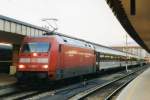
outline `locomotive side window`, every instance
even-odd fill
[[[62,36],[64,43],[65,41],[67,45],[68,44],[78,47],[86,48],[84,47],[88,48],[92,48],[94,47],[90,44],[88,44],[88,43],[81,40],[77,40],[72,38],[66,37],[64,37]]]
[[[64,39],[64,42],[66,42],[68,41]]]
[[[25,53],[36,52],[40,53],[41,52],[48,52],[48,51],[50,48],[51,47],[49,43],[45,42],[29,42],[31,43],[27,43],[23,45],[22,52]]]

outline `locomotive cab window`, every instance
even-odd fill
[[[48,52],[51,46],[50,43],[44,42],[29,42],[31,43],[27,43],[23,45],[22,52],[24,53],[37,52],[37,53],[44,52]]]

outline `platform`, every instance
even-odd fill
[[[126,86],[117,98],[117,100],[150,100],[150,68],[149,68],[145,71],[130,83],[130,84]]]
[[[0,88],[6,86],[12,85],[12,84],[16,83],[17,79],[15,77],[5,73],[0,73]]]

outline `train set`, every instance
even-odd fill
[[[17,68],[17,76],[18,80],[20,80],[24,78],[29,78],[33,77],[34,78],[36,77],[44,79],[48,79],[53,81],[55,80],[59,80],[73,77],[78,76],[80,76],[88,74],[96,73],[102,70],[106,69],[117,68],[126,66],[127,63],[129,65],[127,66],[141,64],[145,61],[138,56],[124,52],[107,47],[94,43],[80,39],[60,34],[58,34],[48,35],[49,34],[40,37],[26,37],[22,43],[19,55],[19,60]]]

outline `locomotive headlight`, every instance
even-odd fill
[[[36,57],[37,55],[37,53],[33,53],[33,56]]]
[[[48,67],[48,65],[43,65],[42,67],[45,69],[49,68]]]
[[[17,67],[20,69],[26,68],[25,67],[25,65],[22,65],[22,64]]]

